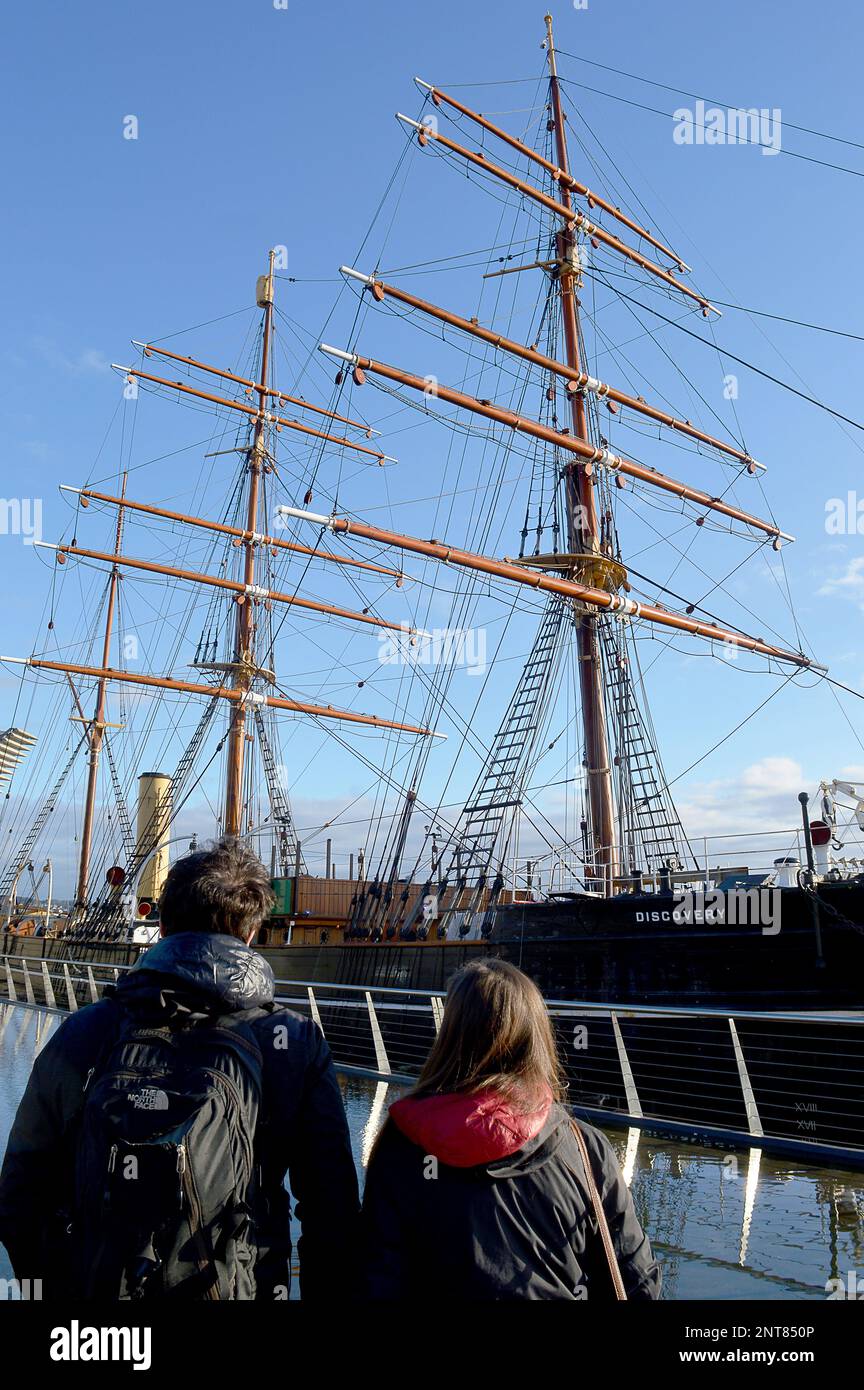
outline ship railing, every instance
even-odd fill
[[[42,1007],[61,1013],[73,1012],[83,1005],[98,1002],[106,985],[116,983],[121,973],[131,967],[110,962],[65,960],[48,957],[33,958],[16,953],[0,954],[0,1000]]]
[[[681,1138],[724,1144],[730,1148],[761,1147],[819,1161],[864,1166],[864,1013],[733,1010],[711,1008],[607,1004],[551,998],[546,1001],[559,1045],[570,1106],[591,1122],[641,1127]],[[414,1084],[442,1022],[445,993],[414,988],[277,981],[278,1001],[319,1023],[340,1071],[403,1086]]]
[[[689,844],[692,857],[681,872],[673,875],[673,885],[714,887],[725,879],[748,874],[768,876],[776,870],[778,860],[790,860],[806,867],[807,855],[802,829],[798,827],[690,837]],[[584,868],[570,847],[562,845],[530,861],[530,885],[546,893],[584,891]],[[843,847],[831,850],[832,861],[842,877],[853,877],[864,870],[864,837],[858,828],[849,826],[837,831]],[[660,865],[653,862],[641,865],[641,875],[638,882],[623,871],[616,879],[616,887],[630,892],[639,885],[650,892],[660,885]],[[524,889],[528,884],[528,874],[520,863],[506,880]],[[621,864],[627,863],[627,855],[616,845],[616,857]],[[597,887],[589,880],[587,887]]]
[[[559,1045],[569,1105],[591,1122],[635,1126],[685,1139],[739,1147],[758,1147],[799,1156],[803,1160],[864,1167],[864,1013],[758,1010],[601,1003],[550,998],[546,1002]],[[442,1024],[445,992],[410,987],[276,980],[276,1000],[321,1027],[339,1072],[401,1087],[413,1085]],[[106,962],[78,962],[5,955],[0,956],[0,999],[65,1014],[100,998],[106,985],[115,982],[128,967]]]

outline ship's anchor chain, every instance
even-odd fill
[[[812,884],[802,881],[804,876],[799,874],[799,886],[814,903],[818,904],[821,909],[836,920],[839,924],[849,927],[860,934],[864,934],[864,925],[854,922],[849,919],[831,904],[827,902],[821,897]]]

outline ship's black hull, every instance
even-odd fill
[[[549,1000],[773,1011],[864,1010],[864,885],[854,882],[820,886],[817,904],[802,889],[779,889],[772,924],[676,921],[673,899],[651,894],[604,900],[583,896],[560,902],[516,905],[498,910],[491,940],[478,942],[349,942],[344,944],[264,948],[278,980],[359,986],[440,990],[465,961],[487,953],[501,956],[527,971]]]
[[[722,918],[708,923],[682,918],[675,899],[657,894],[629,895],[606,900],[583,895],[557,901],[513,905],[498,909],[490,939],[479,941],[351,941],[335,944],[259,947],[279,981],[375,988],[443,990],[452,974],[467,961],[491,954],[511,961],[532,977],[548,1000],[760,1011],[864,1011],[864,880],[819,885],[817,899],[798,888],[776,890],[771,924],[731,919],[736,913],[725,894]],[[3,954],[120,966],[133,964],[141,948],[121,943],[45,939],[2,934]]]

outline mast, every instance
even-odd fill
[[[105,720],[107,693],[107,679],[103,678],[98,681],[94,714],[87,733],[89,750],[84,816],[76,893],[76,906],[82,908],[86,906],[93,832],[99,763],[106,725]],[[117,558],[121,552],[124,511],[120,508],[117,517],[115,535],[114,561],[110,572],[101,665],[104,670],[109,667],[114,618],[120,573]],[[123,472],[120,498],[125,497],[128,473]]]
[[[577,612],[576,634],[587,771],[588,812],[593,836],[594,867],[606,894],[611,894],[616,871],[615,826],[611,763],[604,704],[602,669],[597,631],[597,616]],[[572,461],[567,468],[565,485],[570,550],[578,557],[587,557],[588,567],[600,553],[600,538],[592,477],[584,463]],[[565,229],[556,233],[559,267],[558,281],[567,365],[577,373],[581,373],[578,301],[576,294],[579,259],[574,230]],[[568,152],[554,46],[551,15],[546,14],[547,52],[550,76],[550,95],[558,164],[563,174],[569,177]],[[588,444],[589,440],[584,395],[569,392],[573,434]],[[569,187],[562,181],[559,197],[568,210],[573,206]],[[576,578],[586,572],[585,558],[576,559]]]
[[[242,809],[242,788],[245,752],[247,697],[251,693],[255,675],[255,625],[254,602],[251,590],[255,583],[255,554],[258,525],[260,483],[265,452],[265,419],[268,394],[273,320],[274,274],[275,253],[270,250],[268,274],[258,280],[257,303],[264,309],[258,413],[253,428],[252,444],[247,454],[248,479],[247,538],[244,542],[244,581],[246,592],[237,596],[233,685],[243,693],[233,706],[229,721],[224,821],[224,834],[234,836],[240,834]]]

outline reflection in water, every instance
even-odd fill
[[[639,1215],[663,1267],[665,1299],[824,1299],[826,1281],[833,1277],[848,1285],[850,1271],[856,1271],[859,1288],[864,1282],[864,1174],[785,1164],[754,1147],[747,1155],[659,1139],[634,1129],[609,1132]],[[39,1010],[0,1004],[0,1150],[4,1149],[8,1130],[35,1056],[49,1038],[60,1020]],[[343,1075],[341,1081],[358,1169],[362,1173],[389,1104],[401,1093],[396,1086]],[[12,1276],[4,1253],[0,1249],[0,1279]]]
[[[641,1131],[637,1128],[630,1128],[627,1132],[626,1148],[622,1165],[622,1173],[627,1186],[631,1187],[639,1145]]]
[[[749,1237],[759,1180],[762,1150],[757,1148],[751,1148],[749,1152],[744,1201],[744,1209],[739,1256],[739,1264],[743,1266],[745,1262]]]
[[[371,1088],[374,1084],[374,1092],[366,1121],[363,1127],[360,1160],[363,1171],[367,1167],[375,1139],[386,1117],[386,1108],[390,1087],[387,1082],[369,1083]]]

